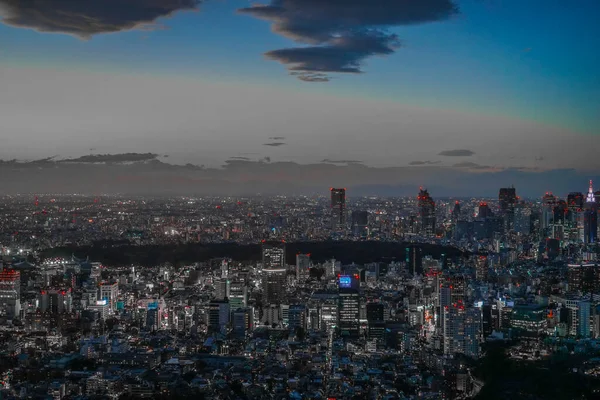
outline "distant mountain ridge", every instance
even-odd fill
[[[586,191],[589,179],[600,181],[599,173],[590,174],[570,169],[560,169],[544,171],[534,171],[515,169],[472,171],[441,165],[384,167],[372,167],[357,163],[342,165],[327,163],[301,164],[293,162],[271,162],[267,158],[256,161],[229,159],[220,169],[191,164],[180,165],[163,162],[156,153],[90,154],[78,158],[59,159],[52,157],[32,161],[0,160],[0,190],[5,194],[29,193],[73,194],[192,195],[226,195],[231,196],[254,195],[304,195],[327,194],[329,186],[347,187],[349,196],[413,196],[421,185],[427,187],[434,198],[475,196],[496,197],[499,188],[514,185],[521,197],[539,197],[549,190],[562,197],[572,191]]]

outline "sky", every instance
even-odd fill
[[[151,152],[166,156],[172,163],[190,163],[218,167],[228,160],[310,163],[359,164],[380,168],[407,166],[458,170],[465,174],[514,170],[533,172],[569,169],[592,175],[599,173],[600,66],[600,3],[596,0],[454,0],[203,0],[46,0],[39,2],[0,0],[0,158],[29,160],[53,156],[68,158],[89,154]]]

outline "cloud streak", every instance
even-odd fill
[[[273,142],[271,143],[267,143],[263,144],[264,146],[277,147],[283,146],[287,144],[283,142]]]
[[[19,0],[0,0],[0,19],[3,23],[14,27],[29,28],[41,32],[61,33],[73,35],[87,40],[95,34],[116,32],[137,29],[143,29],[150,30],[160,28],[156,23],[157,19],[170,16],[179,11],[189,11],[196,10],[204,0],[45,0],[41,1]]]
[[[472,156],[476,153],[475,152],[465,149],[456,149],[452,150],[448,150],[442,151],[441,152],[437,154],[441,156],[454,157],[467,157]]]
[[[417,166],[432,165],[436,165],[442,163],[439,161],[413,161],[409,163],[409,166]]]
[[[349,160],[345,159],[339,160],[324,159],[320,162],[322,163],[339,164],[362,164],[363,162],[364,161],[358,160]]]
[[[421,24],[447,20],[459,12],[454,0],[271,0],[269,4],[258,5],[240,9],[240,13],[272,22],[272,31],[306,46],[294,47],[270,51],[265,54],[267,58],[284,64],[293,75],[304,81],[317,82],[327,82],[330,78],[329,73],[361,73],[364,61],[369,57],[390,55],[401,46],[400,38],[386,30],[391,27]]]

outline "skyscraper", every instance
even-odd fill
[[[356,236],[361,236],[366,233],[366,229],[368,225],[368,211],[363,211],[356,210],[352,212],[351,221],[351,226],[353,234],[358,235]]]
[[[481,219],[486,219],[492,216],[492,213],[490,208],[487,202],[480,202],[478,212],[478,217]]]
[[[296,279],[300,280],[305,278],[309,276],[310,262],[310,254],[296,254]]]
[[[339,325],[342,335],[353,336],[358,336],[360,327],[360,303],[359,280],[359,275],[341,275],[339,278],[339,306],[338,310],[339,314]]]
[[[12,269],[5,268],[0,271],[0,314],[9,318],[18,317],[20,312],[20,272]]]
[[[584,207],[584,243],[594,243],[597,241],[598,219],[598,206],[593,189],[592,181],[590,180],[589,188]]]
[[[513,187],[509,188],[501,188],[499,191],[499,207],[500,211],[503,216],[505,229],[508,231],[514,229],[514,211],[517,200],[516,189]]]
[[[487,281],[488,275],[488,261],[486,256],[478,256],[476,259],[476,279],[480,281]]]
[[[466,308],[461,303],[445,306],[443,313],[444,321],[443,328],[444,354],[449,354],[461,353],[474,358],[478,358],[480,354],[480,349],[482,321],[481,310],[478,308]]]
[[[431,197],[426,189],[421,188],[418,197],[418,206],[421,225],[421,233],[428,236],[433,235],[435,232],[436,223],[435,210],[435,202]]]
[[[332,230],[344,230],[346,227],[346,188],[330,188],[331,200],[331,208]]]
[[[263,242],[262,249],[262,257],[263,275],[262,279],[263,293],[263,306],[267,306],[271,304],[279,304],[283,301],[285,294],[286,271],[285,254],[285,242]]]

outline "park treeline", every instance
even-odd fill
[[[42,259],[49,257],[75,257],[92,261],[97,261],[109,266],[119,266],[138,265],[153,266],[169,263],[176,265],[184,265],[218,258],[229,257],[236,261],[261,261],[261,244],[215,243],[211,244],[195,243],[160,245],[138,245],[108,241],[94,243],[93,245],[80,247],[59,247],[43,250],[40,255]],[[376,262],[405,261],[411,247],[419,249],[420,255],[439,259],[444,255],[448,260],[457,259],[468,254],[457,248],[430,244],[421,244],[397,242],[365,241],[324,241],[320,242],[298,242],[286,243],[286,258],[288,264],[294,264],[296,253],[310,253],[312,262],[320,263],[334,258],[344,264],[354,263],[361,264]]]

